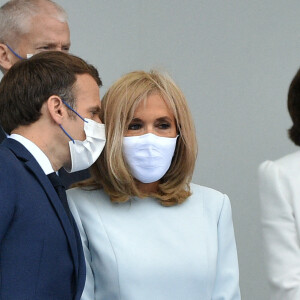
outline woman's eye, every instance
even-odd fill
[[[130,124],[128,127],[128,130],[137,130],[141,129],[142,125],[141,124],[137,124],[133,123],[134,124]]]
[[[168,123],[162,123],[158,125],[158,128],[161,129],[169,129],[171,125]]]

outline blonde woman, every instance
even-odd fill
[[[102,101],[103,119],[106,124],[106,146],[101,156],[92,168],[93,179],[68,192],[69,204],[81,233],[87,266],[87,278],[82,300],[113,300],[183,300],[208,300],[212,299],[235,300],[240,299],[237,254],[229,200],[227,196],[211,189],[190,183],[196,159],[197,147],[194,125],[184,96],[180,90],[168,76],[155,72],[146,72],[138,71],[129,73],[117,81],[107,92]]]

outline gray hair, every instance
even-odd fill
[[[61,22],[67,22],[67,15],[65,11],[61,6],[54,2],[50,0],[11,0],[6,3],[0,7],[0,43],[11,43],[13,40],[15,45],[18,40],[18,37],[23,34],[30,30],[29,26],[31,18],[36,15],[40,13],[45,13],[55,18]]]

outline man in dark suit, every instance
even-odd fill
[[[83,167],[86,162],[78,163],[85,152],[81,146],[88,140],[105,139],[104,126],[99,118],[100,103],[99,88],[102,84],[96,69],[79,58],[62,52],[50,51],[37,54],[27,60],[19,61],[5,74],[0,84],[0,121],[4,129],[9,135],[0,146],[0,299],[11,300],[79,300],[84,287],[85,277],[85,266],[81,242],[77,227],[67,205],[65,192],[57,182],[53,182],[52,177],[60,178],[54,173],[62,167],[70,169]],[[88,147],[87,153],[95,160],[99,155],[103,146],[101,141],[101,147]],[[81,152],[76,154],[78,146]],[[89,132],[86,128],[95,129]],[[87,164],[94,163],[90,160]]]
[[[32,55],[43,51],[52,50],[68,52],[70,47],[70,33],[67,21],[67,15],[63,8],[54,2],[47,0],[11,0],[4,4],[0,9],[0,68],[4,75],[11,66],[21,59],[25,59]],[[69,187],[72,183],[89,178],[89,172],[86,170],[69,174],[62,169],[59,173],[65,187]],[[2,128],[0,128],[0,143],[6,138],[6,134],[4,133]]]

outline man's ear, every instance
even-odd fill
[[[67,112],[65,106],[59,96],[54,95],[49,97],[46,103],[46,105],[48,109],[48,111],[51,117],[54,122],[60,125],[62,124],[67,115]]]
[[[1,43],[0,44],[0,66],[4,73],[8,71],[12,66],[15,62],[15,59],[13,55],[6,45]]]

